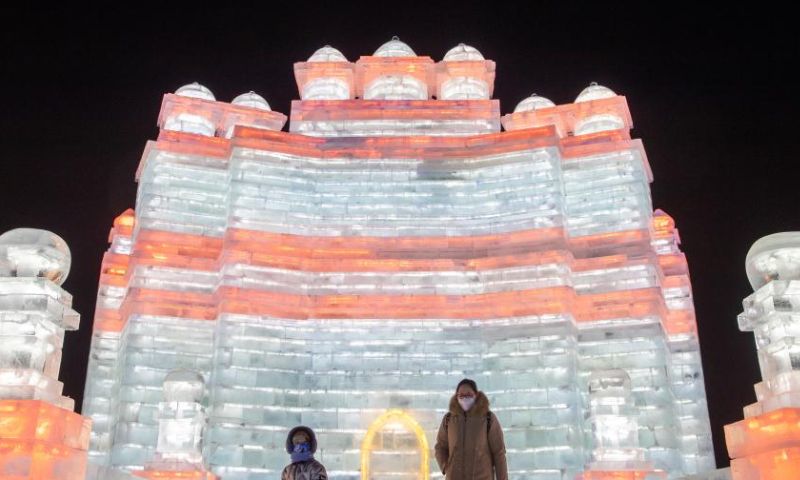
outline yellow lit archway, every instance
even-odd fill
[[[369,427],[361,447],[361,480],[369,480],[370,464],[370,456],[372,449],[372,445],[375,435],[383,429],[386,424],[393,422],[399,422],[411,430],[416,437],[419,448],[421,451],[420,480],[429,480],[429,449],[427,439],[421,426],[408,414],[404,410],[393,409],[385,412],[376,419]]]

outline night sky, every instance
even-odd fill
[[[81,330],[67,334],[61,376],[67,394],[81,405],[100,264],[113,218],[135,203],[135,172],[146,141],[157,136],[156,122],[162,95],[194,80],[206,85],[223,102],[252,89],[266,98],[274,110],[289,114],[290,101],[298,97],[291,67],[327,43],[339,49],[352,61],[369,54],[396,34],[419,54],[440,60],[448,49],[463,41],[498,63],[495,95],[505,114],[523,98],[535,92],[560,104],[569,103],[593,80],[627,97],[634,121],[633,135],[643,140],[655,178],[652,188],[653,204],[675,218],[690,265],[718,465],[728,465],[721,426],[742,419],[742,407],[756,400],[751,386],[760,379],[752,334],[739,332],[735,322],[743,298],[752,292],[744,272],[744,258],[753,241],[772,232],[800,230],[797,147],[799,80],[788,72],[799,62],[797,28],[780,19],[782,12],[753,3],[748,10],[721,9],[705,11],[672,5],[660,11],[641,11],[605,2],[602,9],[535,5],[515,9],[510,2],[420,4],[376,1],[369,3],[328,2],[323,4],[263,2],[260,7],[238,9],[221,3],[207,10],[194,3],[172,11],[163,6],[132,12],[117,8],[114,13],[86,10],[4,10],[0,58],[2,155],[0,233],[16,227],[45,228],[63,237],[72,249],[73,267],[64,287],[74,295],[74,308],[83,315]]]

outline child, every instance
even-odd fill
[[[312,457],[317,448],[317,442],[314,433],[310,428],[303,426],[299,426],[292,429],[287,436],[286,445],[286,450],[291,456],[291,464],[287,465],[284,469],[281,476],[281,480],[327,480],[327,473],[323,465]]]

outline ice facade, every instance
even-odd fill
[[[73,412],[74,400],[62,395],[63,384],[58,381],[65,331],[78,329],[79,315],[71,308],[72,296],[60,287],[68,275],[71,261],[70,251],[63,239],[48,231],[25,228],[18,228],[0,235],[0,478],[7,480],[83,480],[86,474],[91,425],[89,419]]]
[[[779,480],[800,478],[800,345],[797,340],[800,335],[800,232],[783,232],[762,238],[753,245],[746,258],[746,271],[754,292],[743,301],[744,310],[738,317],[739,328],[743,331],[752,331],[755,337],[762,382],[755,385],[756,403],[744,407],[745,419],[725,427],[726,444],[731,459],[731,472],[733,480]]]
[[[470,376],[485,391],[504,430],[512,479],[563,480],[582,474],[602,449],[593,430],[591,382],[597,372],[615,371],[629,389],[618,395],[617,415],[628,425],[623,450],[669,478],[713,470],[714,462],[689,275],[673,219],[652,206],[649,186],[652,176],[642,142],[629,136],[632,122],[625,98],[593,84],[572,104],[556,105],[541,96],[523,101],[515,112],[501,117],[499,102],[491,98],[496,66],[473,48],[460,44],[438,63],[395,39],[354,63],[328,45],[294,68],[301,100],[293,101],[289,132],[280,131],[287,119],[259,96],[232,103],[218,102],[207,88],[193,84],[163,98],[158,139],[147,143],[139,169],[136,205],[115,219],[103,261],[83,411],[93,419],[90,454],[93,463],[137,472],[164,453],[165,378],[173,371],[193,371],[205,380],[194,408],[203,410],[202,435],[189,442],[212,473],[226,480],[276,479],[289,460],[283,446],[288,429],[302,423],[316,429],[320,447],[316,455],[334,479],[442,477],[430,451],[457,381]],[[613,478],[614,468],[587,474],[587,478]],[[623,474],[641,470],[622,461]]]

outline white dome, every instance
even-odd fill
[[[748,278],[754,291],[774,280],[800,280],[800,232],[782,232],[763,237],[755,242],[746,256],[746,270]]]
[[[175,91],[176,95],[206,100],[215,101],[216,100],[213,94],[209,89],[202,85],[196,82],[188,84],[181,87]]]
[[[65,241],[57,235],[46,230],[26,228],[17,228],[0,235],[0,277],[42,277],[50,280],[59,285],[65,281],[69,273],[71,262],[71,253]]]
[[[533,94],[520,102],[514,109],[514,113],[518,113],[523,112],[541,109],[556,106],[550,99]]]
[[[318,50],[306,61],[311,62],[346,62],[348,61],[344,55],[338,50],[328,45],[326,45]]]
[[[449,50],[445,55],[443,61],[480,61],[484,60],[483,55],[475,48],[462,43],[457,46]]]
[[[415,57],[416,53],[405,43],[399,40],[399,38],[395,36],[390,41],[383,44],[374,52],[373,56],[380,57]]]
[[[575,103],[587,102],[617,96],[617,94],[610,89],[595,82],[593,82],[579,94],[575,101]]]
[[[232,104],[234,105],[257,109],[260,110],[270,111],[271,109],[267,101],[262,97],[254,92],[251,91],[240,95],[233,99]]]

